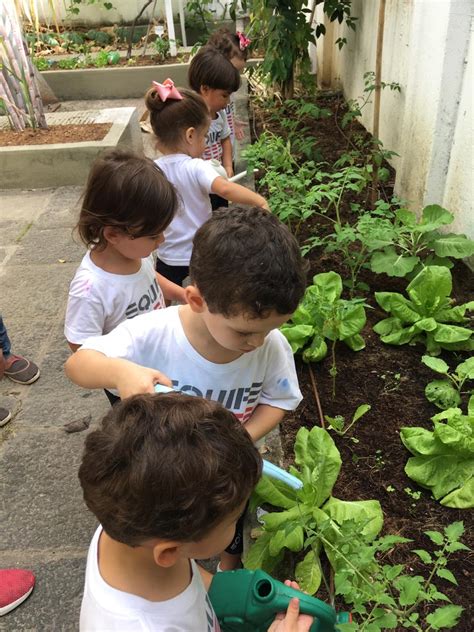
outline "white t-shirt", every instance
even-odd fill
[[[102,528],[98,527],[90,544],[87,561],[84,592],[80,617],[80,632],[220,632],[220,627],[204,586],[200,573],[194,561],[191,559],[192,579],[189,585],[182,593],[171,599],[160,602],[153,602],[138,596],[115,589],[105,582],[100,573],[98,562],[98,546]]]
[[[213,363],[201,356],[190,344],[184,332],[179,315],[179,307],[170,307],[122,323],[106,336],[91,338],[84,343],[83,348],[96,350],[109,357],[124,358],[143,366],[160,370],[172,380],[174,388],[187,394],[201,396],[211,400],[218,401],[235,414],[242,423],[247,422],[257,405],[266,404],[285,410],[294,410],[302,399],[297,379],[293,355],[289,344],[280,331],[274,330],[269,333],[262,346],[225,364]]]
[[[222,162],[222,140],[228,138],[231,134],[225,109],[217,112],[215,119],[211,120],[206,142],[206,148],[203,157],[205,160],[216,159],[220,162]]]
[[[184,154],[173,154],[160,157],[155,162],[162,170],[169,181],[175,186],[180,200],[178,210],[173,220],[164,233],[165,240],[158,250],[158,258],[169,266],[188,266],[190,261],[192,249],[192,241],[196,232],[200,227],[211,215],[212,210],[209,197],[213,181],[219,176],[211,164],[199,158],[193,158]]]
[[[64,331],[66,339],[72,344],[81,344],[89,337],[108,333],[124,320],[133,318],[140,314],[164,307],[165,303],[161,290],[157,282],[152,255],[142,261],[140,270],[134,274],[124,275],[108,273],[93,263],[88,251],[82,261],[70,285]]]

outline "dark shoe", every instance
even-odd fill
[[[10,411],[4,408],[0,407],[0,427],[1,427],[8,423],[10,420],[12,416]]]
[[[5,360],[9,367],[5,369],[4,374],[13,381],[20,384],[28,385],[36,381],[40,375],[40,371],[37,365],[23,357],[15,355],[11,355]]]

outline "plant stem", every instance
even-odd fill
[[[332,383],[332,397],[334,400],[336,393],[336,377],[337,373],[336,356],[335,350],[336,344],[336,340],[332,341],[331,351],[332,365],[331,369]]]
[[[318,392],[316,380],[310,363],[308,366],[314,395],[320,419],[321,426],[324,430],[326,428],[324,416],[319,396],[319,392]]]

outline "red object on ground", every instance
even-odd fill
[[[35,584],[35,577],[32,571],[20,569],[0,569],[0,616],[8,613],[22,603],[31,593]]]

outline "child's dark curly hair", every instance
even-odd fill
[[[178,198],[174,188],[157,165],[150,159],[129,150],[116,149],[103,154],[95,160],[90,171],[82,201],[81,209],[76,229],[86,246],[102,251],[108,245],[104,235],[104,229],[109,226],[121,229],[132,237],[155,236],[164,231],[172,221],[178,205]]]
[[[302,258],[297,241],[287,228],[274,215],[258,207],[248,208],[232,206],[227,209],[218,209],[201,227],[195,234],[190,265],[190,277],[201,293],[210,311],[230,317],[243,313],[251,318],[263,318],[273,311],[283,315],[293,313],[304,294],[306,283],[306,261]]]
[[[99,429],[87,435],[79,476],[86,504],[94,514],[110,537],[129,546],[138,546],[150,539],[157,538],[187,542],[200,540],[246,501],[261,475],[261,458],[248,433],[234,415],[217,402],[178,393],[136,395],[118,403],[106,414]]]
[[[239,36],[235,33],[233,33],[228,29],[224,27],[213,32],[208,40],[207,44],[214,46],[218,50],[230,61],[233,57],[237,57],[245,61],[248,59],[248,48],[241,49]]]

